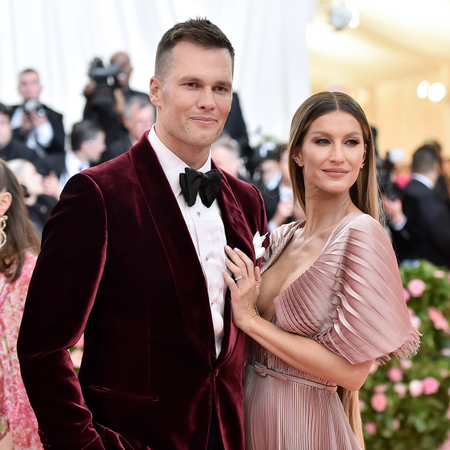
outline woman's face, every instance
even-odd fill
[[[318,118],[310,125],[309,130],[304,139],[303,144],[297,155],[296,162],[303,162],[303,171],[306,193],[313,192],[318,190],[333,194],[338,194],[349,190],[352,185],[356,182],[360,169],[365,157],[365,148],[362,129],[359,123],[351,114],[340,111],[334,111]]]
[[[30,195],[36,195],[38,196],[43,194],[44,192],[43,178],[41,174],[38,173],[35,167],[32,163],[26,162],[28,163],[24,163],[22,170],[22,174],[19,181],[22,185],[26,187],[27,190]]]

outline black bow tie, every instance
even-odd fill
[[[223,175],[215,169],[213,169],[205,173],[189,168],[185,168],[185,173],[180,173],[180,184],[183,195],[189,207],[193,206],[196,201],[196,197],[198,192],[204,205],[209,208],[219,194]]]

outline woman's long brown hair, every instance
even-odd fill
[[[5,214],[8,216],[7,224],[5,230],[7,237],[7,241],[3,248],[0,249],[0,273],[6,273],[8,281],[13,282],[20,276],[25,261],[25,257],[27,250],[36,255],[40,252],[40,239],[32,224],[28,218],[28,214],[24,200],[23,191],[12,171],[8,167],[4,160],[0,159],[0,192],[9,192],[12,198],[11,205]]]
[[[306,202],[303,169],[294,162],[293,156],[297,154],[312,123],[320,117],[331,112],[340,111],[350,114],[356,119],[361,126],[366,153],[363,170],[361,169],[356,181],[350,189],[350,196],[353,203],[364,213],[368,214],[380,222],[384,219],[381,212],[377,179],[376,161],[374,144],[371,129],[364,112],[358,103],[351,97],[345,94],[336,92],[321,92],[310,97],[299,107],[294,116],[291,125],[289,147],[289,169],[294,198],[306,213]],[[364,448],[364,442],[360,412],[358,391],[352,392],[339,386],[338,391],[345,413],[361,447]]]

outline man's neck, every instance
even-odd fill
[[[88,162],[88,161],[81,151],[79,150],[72,152],[74,156],[75,156],[82,162]]]

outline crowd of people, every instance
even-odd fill
[[[414,353],[420,340],[406,309],[397,264],[425,259],[450,269],[450,196],[438,145],[427,143],[413,154],[411,181],[393,197],[383,190],[382,201],[388,220],[384,231],[379,207],[377,169],[380,163],[366,116],[355,100],[342,93],[321,92],[304,101],[294,116],[288,144],[263,143],[251,151],[237,95],[232,90],[234,50],[225,35],[207,20],[194,19],[172,27],[160,40],[149,95],[130,88],[131,60],[125,52],[116,52],[109,62],[117,69],[111,86],[95,65],[91,68],[82,120],[75,124],[66,140],[62,115],[40,103],[41,85],[37,71],[24,69],[17,80],[23,104],[9,107],[0,103],[0,319],[3,349],[0,355],[0,450],[49,448],[72,449],[205,449],[209,450],[345,448],[364,448],[357,394],[373,363]],[[66,351],[84,334],[85,350],[79,378]],[[246,336],[252,338],[248,357],[244,353]],[[33,273],[44,228],[43,248]],[[257,252],[266,246],[263,259]],[[392,170],[388,181],[396,181]]]

